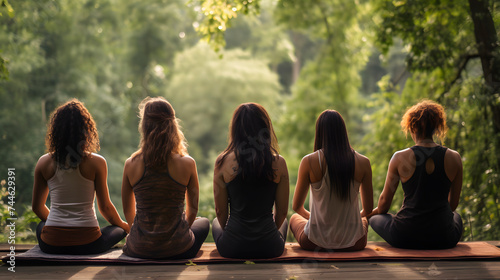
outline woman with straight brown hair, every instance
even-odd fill
[[[460,239],[463,231],[463,225],[460,215],[455,211],[458,205],[462,186],[462,161],[458,152],[434,143],[434,134],[443,140],[447,130],[445,109],[439,104],[429,100],[425,100],[408,109],[402,119],[401,124],[403,131],[410,134],[415,143],[413,147],[396,152],[390,160],[385,185],[378,202],[378,207],[373,210],[370,222],[373,229],[385,240],[394,247],[415,249],[441,249],[454,247]],[[387,213],[390,207],[400,181],[404,192],[403,205],[396,215]]]
[[[185,138],[180,128],[173,108],[168,101],[161,97],[151,98],[147,97],[139,106],[140,110],[140,119],[139,130],[141,134],[140,148],[125,162],[122,186],[122,194],[123,206],[126,219],[131,226],[130,232],[123,250],[126,255],[142,258],[154,258],[187,259],[195,257],[207,236],[209,229],[209,221],[205,218],[196,218],[198,210],[199,190],[196,162],[187,153]],[[184,199],[187,204],[184,213]]]
[[[125,237],[130,228],[120,217],[109,197],[107,181],[107,164],[105,159],[96,153],[99,149],[99,140],[96,126],[92,117],[82,102],[72,99],[56,109],[52,115],[47,133],[46,144],[48,152],[40,158],[35,168],[32,207],[35,214],[42,220],[36,229],[36,233],[40,248],[43,252],[51,254],[69,254],[73,255],[94,254],[100,253],[108,250]],[[100,213],[112,225],[100,229],[94,207],[95,196]],[[50,209],[45,205],[48,195],[50,195]]]
[[[297,181],[292,207],[297,213],[292,216],[290,222],[290,228],[302,249],[314,251],[351,251],[362,250],[367,244],[368,220],[364,217],[369,214],[373,206],[372,173],[369,159],[355,151],[350,145],[345,124],[341,114],[334,110],[326,110],[317,118],[314,148],[315,152],[305,156],[300,163]],[[310,188],[310,212],[303,206]],[[360,213],[358,198],[360,192],[363,209]]]
[[[218,157],[215,164],[214,177],[214,193],[215,207],[217,218],[213,220],[212,232],[218,250],[221,256],[231,258],[270,258],[277,257],[283,254],[288,224],[286,218],[288,208],[289,186],[288,173],[285,160],[278,154],[278,143],[269,116],[266,111],[261,105],[254,103],[246,103],[241,105],[235,110],[230,126],[229,143],[227,147]]]

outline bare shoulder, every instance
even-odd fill
[[[52,162],[52,158],[50,154],[47,154],[49,153],[43,155],[38,159],[37,166],[38,168],[43,167],[51,163]]]
[[[41,172],[45,175],[48,171],[50,174],[50,170],[53,169],[54,169],[54,160],[53,160],[51,155],[47,153],[47,154],[42,155],[38,160],[35,168],[35,172]]]
[[[370,161],[369,158],[364,155],[361,154],[356,151],[355,152],[355,159],[357,162],[358,160],[360,164],[364,166],[366,165],[370,165]]]
[[[445,156],[450,156],[454,158],[455,159],[461,159],[461,158],[460,154],[456,151],[452,149],[448,148],[447,149]]]
[[[307,162],[305,161],[313,162],[317,162],[319,157],[319,151],[319,150],[312,153],[305,155],[302,159],[302,161]]]
[[[222,170],[226,168],[228,168],[228,166],[232,166],[237,165],[237,163],[236,156],[234,152],[230,152],[225,155],[225,157],[224,158],[224,153],[219,154],[219,155],[216,160],[215,165],[215,169],[219,169]],[[220,166],[216,163],[220,161],[223,160]]]
[[[273,162],[273,168],[275,172],[275,180],[273,180],[277,183],[281,182],[282,179],[284,179],[288,178],[288,171],[286,163],[286,160],[280,155],[279,154]]]
[[[140,162],[139,157],[142,158],[142,155],[140,155],[136,157],[130,156],[132,157],[127,158],[124,164],[124,169],[133,168]]]
[[[276,161],[277,165],[278,168],[284,170],[282,169],[286,169],[286,160],[280,155],[279,154]]]
[[[107,164],[105,158],[101,155],[95,153],[91,153],[90,155],[86,157],[86,161],[87,159],[90,163],[95,164],[101,166],[101,165],[105,165]]]
[[[414,154],[410,147],[405,149],[401,150],[400,150],[394,153],[391,159],[391,162],[398,162],[402,160],[403,159],[407,159],[410,157],[414,157]]]
[[[460,154],[456,151],[452,149],[448,148],[446,151],[445,156],[445,161],[448,162],[452,162],[458,165],[462,165],[462,160]]]
[[[180,164],[186,168],[190,168],[191,169],[196,168],[196,161],[191,156],[187,155],[182,156],[180,155],[176,155],[177,160]]]

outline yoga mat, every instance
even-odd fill
[[[500,260],[500,248],[484,242],[461,242],[455,248],[440,250],[418,250],[400,249],[392,247],[384,242],[369,242],[367,246],[364,250],[355,252],[316,252],[303,250],[297,243],[287,243],[283,255],[279,257],[270,259],[259,259],[255,260],[247,259],[229,259],[220,256],[214,243],[205,243],[196,257],[190,260],[170,260],[142,259],[130,257],[123,254],[121,248],[115,248],[102,254],[81,256],[77,255],[56,255],[46,254],[41,251],[37,245],[27,252],[16,255],[16,265],[39,265],[43,264],[62,265],[80,264],[93,265],[105,264],[106,265],[114,264],[118,265],[123,264],[170,264],[213,263],[224,263],[252,261],[257,263],[260,262],[288,262],[311,261],[353,261],[376,260],[450,260],[481,259]],[[4,263],[8,261],[8,256],[2,259]]]

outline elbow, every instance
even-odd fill
[[[300,205],[293,203],[292,206],[293,211],[297,213],[299,213],[300,209],[303,208],[303,205]]]
[[[199,208],[198,210],[198,207],[189,207],[190,216],[191,215],[192,215],[196,216],[198,212]]]
[[[361,213],[361,216],[364,217],[370,216],[372,214],[373,210],[372,208],[367,209],[369,208],[365,209],[363,209]]]
[[[98,208],[99,206],[99,211],[104,218],[108,217],[111,212],[111,207],[108,205],[99,205]]]
[[[382,196],[379,201],[377,209],[378,209],[378,214],[386,214],[388,211],[390,207],[387,202]]]
[[[39,203],[32,202],[32,210],[37,216],[38,217],[43,220],[45,220],[41,217],[43,216],[42,213],[43,213],[41,209],[41,207]]]

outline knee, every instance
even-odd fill
[[[201,218],[196,219],[194,223],[193,222],[193,227],[195,224],[197,228],[203,229],[203,231],[207,231],[208,232],[210,228],[210,221],[206,218],[203,217]]]
[[[217,217],[213,219],[212,224],[212,228],[220,227],[219,221],[218,221]]]
[[[296,213],[292,215],[290,219],[290,226],[291,226],[298,223],[302,220],[305,220],[305,218],[300,215]]]

